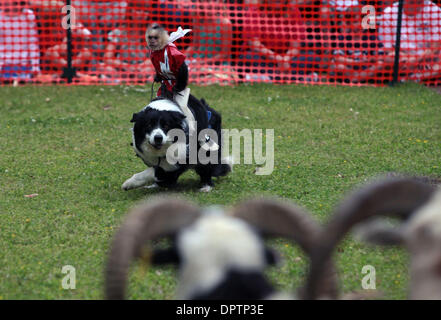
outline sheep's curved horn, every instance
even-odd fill
[[[329,260],[332,255],[334,248],[350,229],[354,225],[377,215],[382,215],[395,216],[402,219],[408,218],[415,210],[426,202],[431,196],[435,189],[435,187],[423,183],[411,178],[396,178],[392,179],[385,179],[370,184],[362,188],[346,198],[337,209],[329,222],[319,237],[316,249],[311,257],[311,266],[306,287],[306,299],[316,299],[320,291],[320,280],[323,274],[324,262]]]
[[[234,207],[231,213],[234,216],[242,219],[254,226],[265,236],[276,237],[284,237],[289,239],[296,243],[307,255],[311,254],[316,244],[316,238],[320,233],[321,229],[320,225],[313,220],[303,209],[293,204],[278,200],[272,199],[254,199],[243,202],[235,207]],[[338,291],[335,268],[331,262],[327,262],[326,276],[323,280],[320,293],[329,298],[333,299],[337,297]],[[300,289],[299,293],[303,299],[303,289]]]
[[[105,275],[105,297],[108,299],[124,299],[128,272],[130,264],[134,259],[140,257],[143,245],[150,240],[175,234],[177,230],[194,222],[201,214],[200,209],[184,201],[170,198],[160,198],[135,208],[130,212],[122,225],[114,237],[107,263]]]

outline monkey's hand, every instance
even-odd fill
[[[162,80],[159,74],[156,74],[154,78],[154,82],[161,82]]]

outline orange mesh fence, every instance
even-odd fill
[[[383,85],[392,81],[414,80],[433,85],[441,85],[441,10],[439,4],[426,0],[405,0],[402,8],[399,51],[397,41],[399,3],[388,0],[310,0],[276,1],[254,0],[228,1],[94,0],[72,0],[68,8],[66,0],[32,0],[22,1],[0,0],[0,83],[26,82],[41,83],[67,83],[71,71],[67,68],[69,59],[75,71],[74,84],[141,84],[153,81],[155,72],[149,57],[150,53],[145,40],[145,30],[150,23],[159,22],[171,33],[179,27],[192,29],[191,33],[175,42],[179,50],[186,55],[191,84],[232,84],[242,82],[306,83],[360,85]],[[70,47],[67,35],[69,27],[71,34]]]

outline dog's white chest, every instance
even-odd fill
[[[166,157],[161,157],[147,151],[148,152],[140,152],[135,148],[134,148],[136,153],[141,157],[148,166],[153,167],[157,167],[155,166],[161,167],[164,171],[169,172],[174,171],[178,169],[178,167],[179,166],[168,163]]]
[[[178,169],[178,167],[177,165],[173,165],[169,163],[168,163],[166,158],[160,158],[159,168],[160,166],[164,171],[169,172],[174,171]]]

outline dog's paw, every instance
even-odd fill
[[[199,189],[199,192],[209,192],[213,189],[212,188],[210,185],[206,185],[202,187]]]
[[[127,191],[135,188],[135,186],[134,186],[132,181],[134,180],[130,178],[130,179],[127,180],[122,184],[121,189],[125,191]]]
[[[145,183],[142,181],[135,179],[133,177],[128,179],[123,183],[121,188],[126,191],[138,188],[143,186]]]
[[[129,190],[141,187],[147,184],[155,181],[154,176],[154,170],[153,168],[149,168],[144,171],[136,174],[135,174],[124,182],[121,188],[126,191]]]

